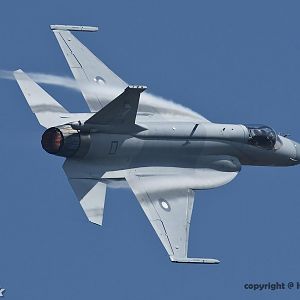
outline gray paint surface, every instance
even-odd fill
[[[124,87],[125,83],[111,71],[70,33],[72,26],[57,25],[51,26],[88,105],[93,112],[96,108],[90,104],[97,98],[100,104],[96,113],[87,119],[79,119],[75,122],[68,122],[60,127],[57,118],[67,111],[24,73],[20,70],[15,72],[15,77],[33,113],[35,113],[41,125],[48,128],[42,138],[42,145],[47,152],[67,158],[64,170],[87,217],[93,223],[102,225],[107,182],[115,186],[115,182],[126,181],[136,196],[142,208],[173,262],[219,264],[217,259],[195,258],[188,258],[189,229],[194,201],[194,191],[219,187],[233,180],[243,165],[264,166],[292,166],[300,163],[300,144],[276,133],[272,128],[262,125],[240,125],[211,123],[201,117],[197,120],[167,121],[158,113],[159,122],[152,122],[150,116],[146,114],[141,117],[137,116],[140,95],[146,88],[142,86],[129,86],[114,99],[99,97],[92,93],[89,86],[87,94],[85,85],[98,84],[96,78],[101,78],[103,85],[114,90],[114,86]],[[77,75],[74,69],[80,69],[81,75]],[[74,26],[75,31],[86,27]]]
[[[2,174],[1,219],[1,286],[7,289],[9,298],[51,299],[55,298],[98,299],[100,294],[104,297],[130,299],[152,299],[159,295],[167,299],[198,298],[219,299],[223,297],[238,299],[280,299],[284,298],[297,299],[298,294],[296,290],[252,292],[243,288],[245,282],[264,282],[297,278],[299,262],[298,216],[299,168],[245,167],[236,179],[224,187],[196,193],[190,235],[190,256],[205,255],[217,257],[223,262],[213,267],[200,265],[170,264],[165,252],[131,191],[108,189],[104,230],[87,222],[61,169],[62,159],[49,156],[41,149],[39,139],[43,129],[38,126],[15,83],[0,80],[2,97],[1,122],[9,125],[9,129],[2,132],[1,165],[6,174]],[[31,0],[18,3],[18,10],[13,2],[2,3],[1,67],[7,70],[21,69],[71,76],[53,35],[47,28],[50,23],[81,24],[100,24],[100,33],[76,33],[76,36],[116,72],[130,83],[148,84],[149,91],[172,99],[204,114],[209,120],[222,123],[266,123],[283,133],[289,133],[292,139],[299,140],[299,52],[298,48],[299,3],[294,1],[284,5],[280,1],[246,3],[230,1],[176,3],[170,1],[150,3],[115,1],[110,2],[88,1],[86,7],[79,3],[74,9],[74,1],[39,3]],[[80,94],[60,88],[42,86],[70,111],[86,111]],[[123,259],[116,259],[120,254],[119,246],[123,247]],[[16,175],[21,178],[16,185]],[[112,21],[112,15],[118,19]]]

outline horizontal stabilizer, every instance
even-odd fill
[[[79,201],[81,206],[90,222],[98,225],[102,225],[105,200],[106,190],[106,184],[103,183],[96,180],[88,179],[75,179],[69,178],[69,181]]]
[[[47,128],[58,124],[60,118],[58,114],[66,114],[69,112],[53,98],[35,82],[25,73],[21,70],[14,71],[14,76],[31,109],[36,116],[38,120],[41,125]]]
[[[122,94],[121,94],[111,102],[85,122],[85,124],[111,124],[118,125],[122,124],[127,125],[134,125],[138,108],[139,101],[140,95],[146,88],[145,86],[128,86]]]
[[[206,258],[177,258],[170,256],[171,261],[177,263],[189,263],[206,264],[216,264],[220,263],[220,261],[216,259]]]
[[[78,31],[82,31],[95,32],[99,30],[99,28],[98,27],[90,26],[86,26],[68,25],[50,25],[51,30],[61,30]]]

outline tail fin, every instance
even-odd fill
[[[64,113],[68,113],[68,111],[54,99],[44,90],[36,83],[26,74],[22,70],[18,70],[14,72],[15,78],[27,101],[32,111],[36,116],[39,122],[42,126],[47,128],[56,125],[61,122],[59,114]]]
[[[91,124],[93,125],[98,124],[129,125],[134,125],[137,113],[140,95],[146,88],[146,86],[129,86],[124,90],[125,91],[112,101],[86,121],[85,124]]]

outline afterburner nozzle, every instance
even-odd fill
[[[44,150],[49,153],[55,155],[66,157],[70,157],[74,155],[79,149],[81,143],[80,139],[80,135],[78,131],[73,129],[70,125],[63,125],[65,126],[52,127],[46,130],[42,136],[41,144]]]

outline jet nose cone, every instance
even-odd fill
[[[296,159],[298,162],[299,164],[300,162],[300,144],[299,143],[295,143],[296,149]]]
[[[300,144],[296,142],[291,140],[291,141],[293,145],[294,150],[294,154],[290,159],[293,163],[294,164],[300,164]]]

